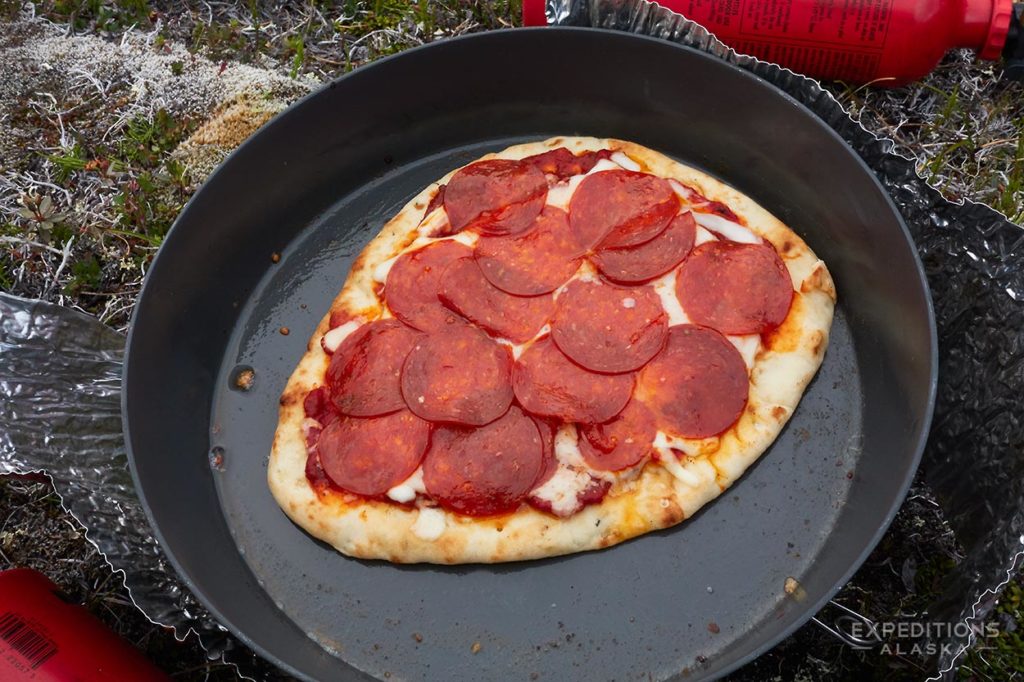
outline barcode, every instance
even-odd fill
[[[8,643],[12,649],[27,659],[33,670],[36,669],[57,653],[57,648],[54,642],[34,629],[17,614],[6,612],[0,619],[0,637]]]

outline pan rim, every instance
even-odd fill
[[[197,199],[227,168],[239,153],[256,143],[259,137],[289,121],[305,103],[344,82],[357,80],[396,60],[414,59],[422,50],[458,49],[462,44],[490,40],[497,36],[523,35],[523,39],[541,34],[594,34],[608,40],[636,41],[687,52],[708,64],[721,65],[779,96],[800,110],[845,149],[882,196],[911,249],[920,288],[924,293],[929,341],[928,385],[925,412],[906,474],[881,523],[854,561],[819,599],[809,605],[794,621],[771,636],[766,641],[714,673],[710,679],[718,679],[748,664],[776,646],[809,621],[853,576],[884,536],[903,503],[919,467],[933,422],[938,380],[938,347],[937,328],[931,292],[915,242],[891,196],[865,161],[827,122],[786,92],[748,70],[705,52],[660,38],[604,28],[547,26],[543,27],[517,27],[464,35],[415,47],[393,55],[386,56],[326,83],[295,101],[225,157],[188,202],[174,221],[164,240],[164,245],[180,231],[179,225],[187,221]],[[161,256],[166,250],[161,248],[155,256],[136,300],[126,340],[122,377],[121,408],[122,426],[132,482],[153,533],[178,576],[215,619],[246,645],[275,666],[302,680],[316,680],[282,660],[247,635],[244,629],[225,616],[205,590],[201,589],[185,569],[162,531],[149,502],[137,470],[130,423],[128,378],[131,374],[133,342],[141,313],[152,288],[153,275],[162,264]],[[341,661],[358,674],[348,661]]]

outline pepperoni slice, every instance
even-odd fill
[[[535,165],[546,174],[554,176],[560,180],[573,176],[589,172],[599,160],[609,158],[612,154],[611,150],[590,151],[575,155],[563,146],[550,151],[524,158],[523,161]]]
[[[485,234],[500,235],[516,234],[529,228],[545,204],[547,193],[547,182],[542,171],[532,164],[514,160],[492,159],[474,163],[457,171],[446,186],[443,203],[453,230],[471,229]]]
[[[631,400],[620,414],[611,420],[601,424],[583,426],[581,430],[582,437],[578,442],[583,459],[594,469],[616,471],[636,465],[650,453],[657,430],[654,417],[648,408],[636,400]]]
[[[410,476],[420,464],[427,448],[430,434],[430,425],[407,410],[403,410],[389,415],[371,418],[342,417],[325,428],[318,439],[317,453],[323,470],[333,483],[342,489],[364,496],[381,495]]]
[[[554,300],[551,294],[533,297],[513,296],[495,287],[486,279],[475,261],[471,257],[455,260],[442,275],[439,297],[444,304],[492,334],[519,343],[532,339],[551,316],[554,310]]]
[[[441,276],[448,265],[456,259],[473,255],[470,248],[453,240],[441,240],[430,244],[418,250],[404,254],[397,259],[389,271],[383,293],[385,301],[394,315],[407,324],[422,331],[430,331],[450,325],[458,317],[442,305],[438,297]]]
[[[406,404],[417,416],[431,421],[480,426],[495,420],[507,411],[513,397],[511,382],[512,357],[508,348],[492,340],[481,331],[466,324],[459,324],[420,339],[406,359],[402,369],[401,388]]]
[[[532,296],[550,292],[562,285],[576,272],[582,259],[582,252],[569,229],[568,215],[558,207],[546,206],[529,231],[518,235],[503,237],[484,237],[479,240],[474,251],[477,262],[486,278],[495,286],[509,293],[522,296]]]
[[[555,315],[551,324],[552,338],[560,350],[577,363],[594,372],[616,373],[634,370],[642,366],[662,348],[668,326],[668,318],[655,291],[650,287],[621,287],[594,281],[588,282],[577,280],[570,283],[557,298]]]
[[[676,293],[688,317],[695,323],[711,327],[725,334],[741,335],[763,333],[779,326],[787,316],[794,292],[791,278],[782,260],[770,244],[750,244],[725,241],[706,242],[694,249],[679,268],[676,284]]]
[[[653,239],[643,244],[632,247],[612,249],[599,249],[591,256],[591,260],[606,278],[616,282],[629,284],[643,282],[665,274],[681,262],[693,247],[696,233],[696,222],[691,212],[687,211],[673,218],[666,229]]]
[[[305,468],[305,474],[312,487],[318,492],[330,486],[331,482],[324,472],[319,460],[317,452],[311,449],[311,444],[307,436],[307,450],[309,450],[307,457]],[[319,429],[315,429],[317,439],[319,436]]]
[[[314,449],[317,442],[322,431],[322,427],[312,426],[304,430],[305,432],[305,445],[308,453]],[[307,460],[307,466],[309,464]]]
[[[446,509],[469,516],[486,516],[514,511],[532,488],[542,467],[542,440],[534,422],[517,407],[512,407],[500,419],[480,428],[441,427],[436,430],[424,463],[424,481],[427,492]]]
[[[703,438],[720,434],[735,423],[744,410],[748,399],[749,383],[746,366],[738,350],[721,334],[713,329],[687,324],[670,328],[665,349],[639,373],[637,397],[651,409],[659,427],[674,435],[689,438]]]
[[[555,473],[558,467],[558,462],[554,453],[554,440],[558,425],[552,420],[531,415],[540,434],[542,445],[542,465],[540,472],[531,489],[536,489],[548,481]]]
[[[318,421],[321,425],[325,425],[340,415],[331,399],[330,391],[327,386],[320,386],[311,390],[304,399],[303,404],[305,417]]]
[[[570,422],[595,423],[607,421],[620,412],[629,400],[632,392],[634,379],[632,374],[603,375],[588,371],[575,364],[556,347],[548,335],[531,345],[518,359],[513,370],[513,388],[517,399],[524,408],[533,414],[558,418]]]
[[[583,179],[570,200],[570,224],[579,244],[588,249],[598,246],[612,248],[636,245],[650,240],[662,231],[679,209],[679,200],[668,181],[649,174],[622,170],[610,170],[592,174]]]
[[[331,398],[335,406],[341,413],[353,416],[366,417],[390,413],[405,407],[400,385],[400,369],[406,357],[422,335],[396,320],[390,319],[370,322],[348,336],[332,356],[326,374],[326,381],[331,390]]]

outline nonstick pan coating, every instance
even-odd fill
[[[887,527],[916,469],[931,413],[936,367],[934,327],[926,285],[909,236],[893,206],[867,168],[833,132],[800,105],[753,76],[701,53],[658,40],[599,30],[545,28],[489,33],[434,44],[364,67],[297,104],[236,151],[194,197],[175,225],[151,268],[136,311],[126,362],[124,410],[133,474],[157,535],[191,590],[238,636],[287,670],[310,679],[548,679],[704,679],[723,674],[768,649],[809,618],[854,571]],[[277,398],[356,254],[394,212],[429,181],[491,149],[557,134],[611,136],[633,140],[705,169],[751,195],[795,229],[829,265],[841,298],[825,363],[780,439],[738,483],[684,525],[603,551],[533,562],[488,566],[400,566],[347,559],[301,532],[276,506],[265,484],[266,462],[276,422]],[[239,366],[255,369],[255,385],[246,393],[229,388]],[[783,593],[787,576],[802,585],[794,597]],[[221,467],[211,466],[210,448],[222,448]]]

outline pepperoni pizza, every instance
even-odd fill
[[[350,556],[404,562],[464,563],[523,560],[601,548],[681,522],[736,481],[776,438],[824,358],[836,293],[827,268],[795,233],[743,194],[694,169],[637,144],[609,139],[563,137],[508,148],[455,170],[414,197],[362,251],[284,391],[267,477],[275,499],[296,524]]]

